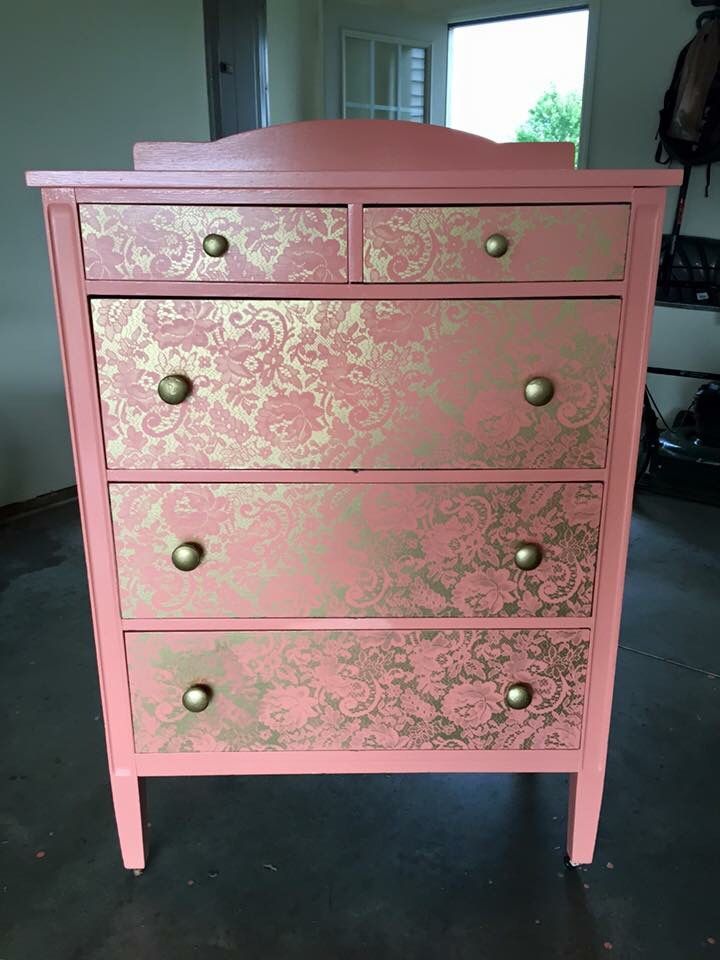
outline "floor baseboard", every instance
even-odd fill
[[[24,501],[12,503],[0,506],[0,524],[35,513],[52,508],[77,498],[77,487],[73,485]]]

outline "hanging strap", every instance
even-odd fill
[[[662,140],[659,139],[659,130],[655,138],[659,140],[655,154],[655,162],[662,165],[671,166],[672,159],[668,153],[663,160],[663,152],[664,146]]]
[[[683,167],[683,178],[678,195],[673,224],[659,269],[659,286],[667,295],[671,284],[672,270],[683,218],[684,210],[692,171],[692,167],[688,164]]]

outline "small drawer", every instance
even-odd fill
[[[236,751],[577,749],[580,744],[590,634],[584,630],[491,630],[294,631],[159,633],[128,633],[125,638],[132,700],[135,747],[139,753]]]
[[[80,204],[80,218],[86,277],[93,280],[175,280],[344,283],[347,279],[347,210],[341,207],[209,206],[131,204]]]
[[[592,468],[604,466],[620,310],[619,300],[384,300],[380,301],[95,299],[91,302],[107,461],[109,468],[324,468],[328,469],[537,468]]]
[[[109,484],[123,617],[474,617],[587,617],[591,616],[602,488],[600,483],[375,483]]]
[[[629,220],[629,204],[578,205],[498,206],[366,207],[364,211],[364,281],[371,282],[588,281],[623,279]]]

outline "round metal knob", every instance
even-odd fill
[[[517,682],[510,685],[505,694],[505,703],[510,709],[519,710],[526,709],[531,703],[533,692],[529,684],[522,682]]]
[[[215,233],[211,233],[204,238],[203,243],[203,249],[206,254],[211,257],[222,257],[227,251],[229,247],[229,241],[225,236]]]
[[[173,565],[180,571],[191,571],[198,567],[202,559],[202,549],[198,544],[192,543],[184,543],[177,546],[173,551],[171,557]]]
[[[532,570],[538,567],[542,560],[543,554],[540,545],[533,543],[523,543],[517,548],[514,558],[516,566],[522,570]]]
[[[158,385],[158,393],[161,399],[167,404],[174,405],[182,403],[191,392],[191,384],[189,380],[183,376],[179,375],[170,375],[161,379]]]
[[[183,693],[182,702],[184,708],[190,712],[197,713],[204,711],[208,706],[212,697],[212,692],[211,688],[203,684],[193,684]]]
[[[508,239],[502,234],[496,233],[489,236],[486,240],[484,246],[486,253],[493,258],[501,258],[508,251],[509,245]]]
[[[525,383],[524,393],[526,401],[534,406],[543,406],[550,402],[554,394],[554,386],[551,380],[546,377],[540,376],[532,378]]]

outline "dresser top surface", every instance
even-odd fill
[[[654,169],[575,170],[572,143],[498,143],[470,134],[439,126],[391,120],[330,120],[298,122],[250,131],[207,143],[176,142],[135,144],[133,171],[28,171],[26,184],[39,187],[210,188],[311,187],[315,188],[406,187],[462,188],[467,187],[667,187],[681,183],[681,170]]]

